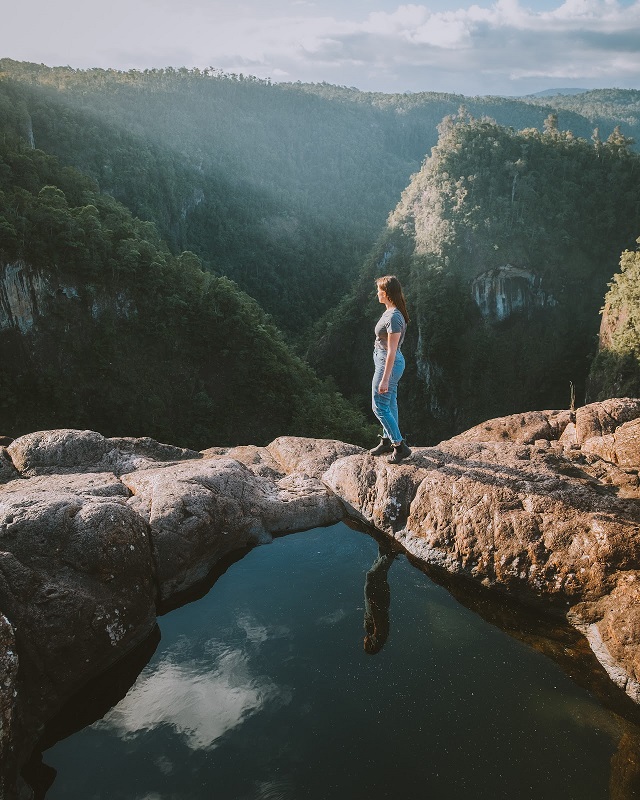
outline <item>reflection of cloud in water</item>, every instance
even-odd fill
[[[237,626],[245,633],[247,640],[253,644],[258,646],[262,644],[266,641],[289,636],[291,632],[290,629],[284,626],[271,626],[267,628],[252,617],[248,612],[239,616],[237,620]]]
[[[220,737],[240,724],[250,716],[260,711],[267,702],[289,702],[288,693],[282,691],[265,676],[252,677],[247,656],[242,651],[227,649],[220,654],[216,663],[193,660],[178,664],[173,662],[170,654],[149,674],[143,673],[125,698],[95,725],[112,729],[123,738],[164,725],[170,725],[185,738],[188,746],[194,749],[205,749],[213,746]]]
[[[323,616],[318,619],[316,624],[323,625],[332,625],[336,624],[342,620],[347,616],[347,612],[343,609],[339,609],[334,612]]]
[[[251,800],[291,800],[296,797],[293,786],[289,780],[285,779],[275,779],[277,780],[261,781],[257,783],[251,796]]]

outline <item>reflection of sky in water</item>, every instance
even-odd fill
[[[628,764],[626,752],[612,762],[621,732],[614,716],[568,679],[549,659],[488,624],[400,557],[390,568],[390,634],[382,650],[373,657],[363,651],[365,576],[379,553],[376,541],[340,525],[280,539],[253,551],[224,574],[206,596],[159,619],[162,638],[156,652],[126,697],[99,722],[45,752],[44,761],[59,773],[45,800],[336,800],[390,800],[403,797],[437,800],[606,800],[617,779],[612,770]]]
[[[247,616],[238,618],[238,626],[246,635],[248,642],[247,649],[225,647],[224,643],[214,640],[204,643],[203,649],[211,660],[196,659],[185,660],[185,640],[181,639],[174,651],[167,653],[159,663],[143,672],[125,698],[105,715],[94,727],[108,729],[125,739],[141,732],[168,725],[181,735],[191,749],[205,749],[213,747],[222,736],[262,709],[268,703],[285,703],[290,701],[289,690],[279,688],[266,676],[252,673],[251,651],[270,638],[270,631]],[[286,628],[274,629],[274,636],[285,636]],[[170,771],[171,765],[167,762],[158,764],[160,769]]]
[[[334,612],[321,616],[317,621],[317,625],[334,625],[340,622],[347,617],[347,612],[343,609],[339,609]]]

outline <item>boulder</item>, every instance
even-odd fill
[[[82,471],[98,464],[107,451],[107,441],[101,434],[91,431],[81,431],[69,429],[52,430],[31,433],[14,440],[7,450],[15,467],[23,477],[72,471]]]
[[[535,411],[518,414],[486,421],[460,434],[449,441],[456,441],[495,442],[506,441],[515,443],[532,444],[539,440],[553,441],[560,439],[568,425],[573,423],[573,413],[567,410],[556,411]]]
[[[267,446],[267,450],[279,465],[284,473],[298,472],[319,479],[332,463],[338,459],[357,453],[365,453],[361,447],[334,440],[315,439],[300,437],[290,437],[286,436],[277,438]]]
[[[602,409],[595,403],[583,420],[583,437],[587,420],[597,420],[601,435],[582,440],[592,444],[598,438],[602,454],[567,443],[540,438],[545,422],[538,416],[521,415],[493,421],[432,448],[415,448],[411,458],[396,467],[366,454],[353,455],[334,461],[322,478],[358,517],[393,537],[422,562],[500,590],[564,616],[586,634],[594,653],[617,684],[639,703],[640,600],[640,515],[638,470],[640,454],[635,445],[639,422],[627,419],[640,405],[629,402],[607,402]],[[617,461],[624,459],[624,467],[601,456],[609,446]],[[518,442],[536,437],[533,444]]]
[[[590,404],[576,410],[576,428],[577,444],[582,445],[588,440],[594,437],[600,437],[613,434],[620,425],[640,417],[640,399],[628,398],[612,398],[604,401]]]
[[[0,485],[20,477],[12,462],[5,447],[0,447]]]
[[[89,487],[87,493],[45,487],[42,483],[33,492],[30,480],[19,480],[4,486],[0,494],[0,607],[15,628],[17,649],[20,659],[19,691],[21,724],[26,738],[33,737],[44,720],[90,677],[101,672],[120,658],[147,635],[155,623],[155,597],[154,568],[146,523],[129,507],[124,496],[93,494],[95,486]]]
[[[142,470],[121,477],[132,494],[129,506],[149,524],[161,600],[166,600],[198,583],[223,556],[233,550],[270,540],[272,534],[328,525],[344,517],[343,506],[320,481],[296,473],[274,481],[256,474],[247,465],[227,456],[212,458]]]
[[[42,431],[26,435],[14,440],[7,450],[15,467],[23,477],[80,472],[111,472],[117,475],[154,466],[159,462],[178,461],[203,458],[199,452],[160,443],[150,438],[106,438],[94,431],[82,431],[71,429],[61,429],[52,431]]]

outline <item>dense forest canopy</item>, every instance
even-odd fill
[[[475,117],[489,116],[504,126],[541,128],[552,108],[506,98],[465,98],[458,95],[431,93],[388,95],[320,84],[277,84],[241,75],[226,75],[214,70],[161,69],[121,72],[115,70],[54,68],[0,59],[0,82],[13,85],[13,101],[22,104],[35,145],[95,178],[101,187],[142,218],[154,222],[175,253],[185,248],[197,253],[207,268],[232,278],[270,313],[279,325],[296,336],[347,292],[363,261],[411,177],[437,140],[437,124],[464,104]],[[636,128],[619,119],[587,118],[571,110],[557,111],[559,126],[587,139],[597,124],[604,140],[618,123],[624,135],[634,137]]]
[[[613,278],[605,299],[598,352],[592,364],[589,379],[589,393],[591,401],[613,396],[631,396],[636,397],[640,395],[640,249],[631,250],[624,250],[620,260],[620,270]]]
[[[0,285],[12,274],[26,290],[17,310],[26,316],[38,310],[35,326],[0,328],[0,429],[15,435],[35,429],[63,427],[94,428],[108,435],[143,435],[200,448],[214,444],[265,443],[283,432],[360,441],[367,437],[367,422],[293,353],[257,303],[240,291],[228,278],[207,273],[194,253],[171,254],[152,223],[138,220],[116,200],[98,191],[94,181],[37,149],[30,148],[6,123],[0,133]],[[25,309],[24,296],[29,298],[34,309]]]
[[[411,351],[403,406],[416,441],[435,441],[487,416],[546,405],[565,405],[569,379],[583,391],[597,328],[597,313],[621,250],[631,245],[640,230],[636,136],[640,93],[611,91],[543,99],[475,98],[433,93],[390,95],[322,84],[278,84],[212,70],[167,69],[123,72],[49,67],[0,59],[0,260],[63,289],[25,339],[12,330],[0,332],[3,362],[12,366],[1,375],[0,418],[13,431],[61,424],[152,435],[188,444],[261,442],[276,434],[304,432],[366,441],[369,399],[371,328],[379,312],[370,281],[383,272],[396,272],[406,284],[414,315],[405,347]],[[490,307],[504,287],[521,297],[507,315],[497,318]],[[306,355],[325,383],[292,350]],[[351,403],[335,394],[333,379]]]
[[[394,269],[405,281],[415,317],[406,341],[413,357],[405,387],[408,428],[435,442],[484,419],[526,408],[567,407],[570,382],[582,399],[598,326],[598,311],[618,253],[634,241],[640,228],[640,158],[631,148],[631,141],[616,130],[605,140],[586,141],[558,128],[556,116],[549,116],[542,132],[532,128],[518,132],[464,113],[442,121],[439,143],[411,182],[389,220],[389,229],[370,259],[361,281],[319,334],[309,356],[319,370],[331,372],[344,392],[356,396],[364,378],[360,353],[333,357],[339,338],[352,336],[354,325],[364,325],[371,312],[371,282],[376,273]]]

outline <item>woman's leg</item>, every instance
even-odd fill
[[[398,382],[404,370],[404,359],[396,359],[389,381],[389,391],[382,394],[377,391],[381,379],[384,372],[385,354],[374,354],[375,370],[372,383],[372,408],[383,428],[385,435],[395,444],[399,443],[402,439],[397,420],[397,388]]]
[[[399,381],[403,374],[405,367],[405,363],[404,358],[401,352],[398,352],[395,360],[391,378],[389,391],[390,397],[390,405],[389,410],[395,422],[396,427],[399,433],[399,418],[397,397],[398,393],[398,387]]]

